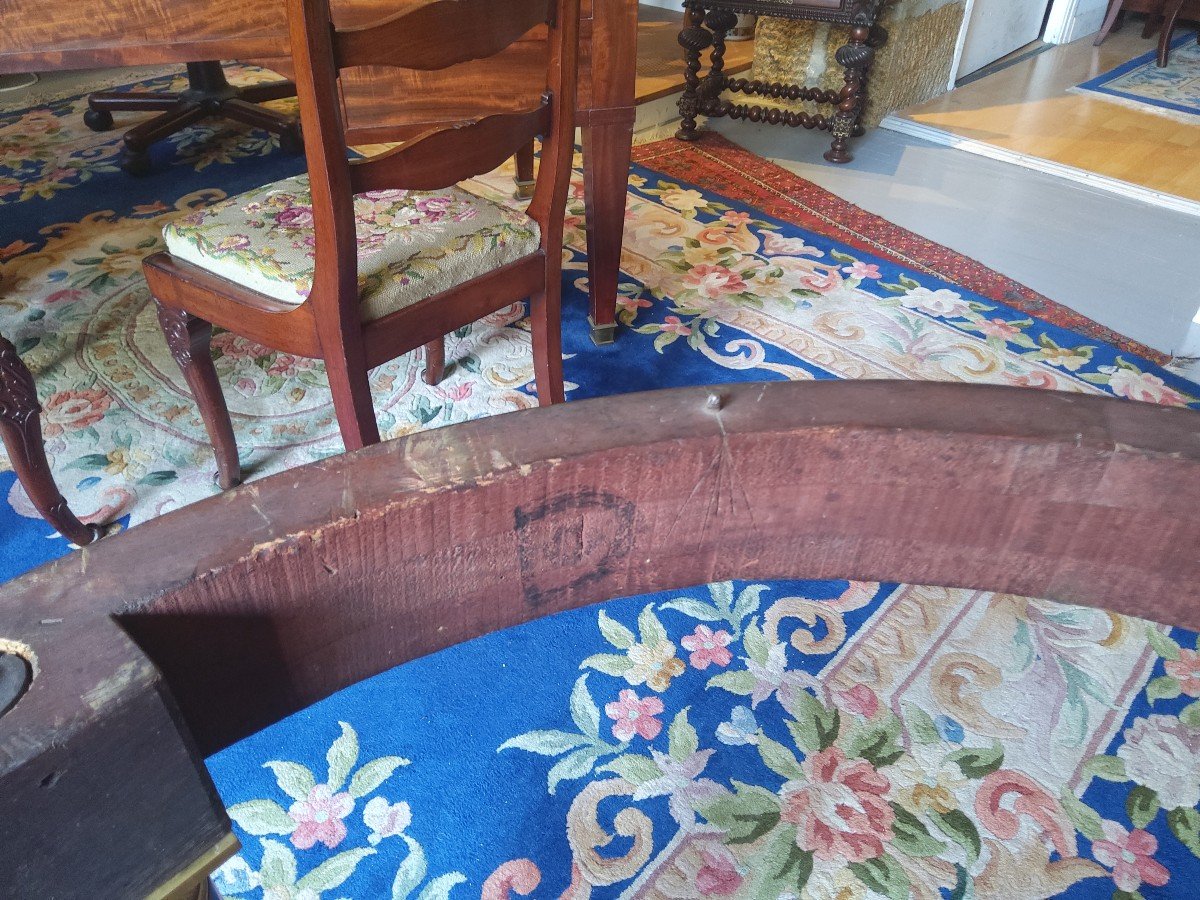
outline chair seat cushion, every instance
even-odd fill
[[[369,192],[355,197],[359,288],[364,320],[381,317],[536,252],[541,235],[537,224],[518,210],[507,208],[455,186],[435,191],[390,190]],[[310,190],[307,174],[276,182],[183,216],[167,225],[163,232],[167,248],[174,256],[285,303],[301,304],[310,292],[315,264],[315,242]]]

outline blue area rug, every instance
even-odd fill
[[[226,896],[274,900],[551,897],[741,898],[1142,898],[1190,896],[1200,875],[1200,661],[1196,635],[1081,607],[973,591],[872,583],[783,581],[767,584],[727,583],[622,600],[540,621],[433,655],[345,690],[208,760],[244,848],[216,879]],[[1052,303],[1036,316],[1018,285],[894,228],[851,234],[841,223],[862,214],[826,195],[792,217],[784,207],[814,187],[713,144],[642,151],[631,175],[617,344],[597,349],[588,341],[580,184],[568,209],[564,315],[569,400],[672,385],[787,378],[898,377],[1007,383],[1200,408],[1200,389],[1113,342],[1060,326]],[[78,123],[81,97],[0,118],[0,324],[38,375],[50,454],[70,501],[90,518],[120,517],[133,528],[176,506],[214,494],[212,453],[155,325],[138,265],[171,215],[298,171],[265,135],[215,125],[186,132],[158,150],[156,175],[132,181],[115,168],[116,137],[86,133]],[[519,305],[450,337],[451,373],[437,389],[421,384],[419,354],[372,373],[382,429],[390,436],[532,405],[528,332]],[[248,470],[256,478],[340,450],[320,367],[224,336],[216,349]],[[9,473],[0,473],[0,555],[9,576],[69,550],[31,512]],[[470,184],[496,199],[512,194],[511,171]]]
[[[1163,69],[1156,66],[1156,51],[1150,51],[1112,70],[1081,84],[1073,90],[1081,93],[1098,95],[1103,98],[1149,112],[1200,124],[1200,48],[1196,41],[1197,35],[1192,31],[1173,40],[1169,65]]]

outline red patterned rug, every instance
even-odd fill
[[[922,237],[833,194],[814,183],[748,151],[717,134],[706,134],[700,142],[690,143],[668,139],[633,148],[634,161],[671,176],[746,203],[783,220],[921,270],[1065,328],[1076,331],[1159,364],[1168,362],[1170,357],[1114,331],[961,254]]]

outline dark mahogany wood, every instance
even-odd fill
[[[235,87],[229,84],[218,61],[187,63],[189,87],[183,92],[97,92],[90,95],[84,121],[94,131],[105,131],[114,126],[113,111],[161,111],[160,115],[125,132],[120,166],[131,174],[146,174],[151,170],[150,149],[154,144],[203,119],[216,116],[236,120],[279,135],[282,148],[290,153],[302,150],[298,119],[294,116],[259,107],[257,103],[294,96],[296,87],[288,80],[246,87]]]
[[[343,67],[386,65],[388,61],[404,60],[404,68],[416,70],[441,69],[463,62],[495,56],[534,28],[550,20],[555,6],[547,0],[434,0],[412,11],[401,10],[383,22],[346,29],[337,33],[334,39],[335,54]],[[453,41],[427,41],[424,36],[437,33],[448,22],[453,22]]]
[[[573,154],[579,12],[579,0],[556,0],[552,10],[545,0],[504,0],[496,6],[512,13],[518,4],[527,7],[512,42],[531,29],[531,15],[541,16],[548,29],[546,64],[531,87],[540,101],[528,110],[479,116],[469,121],[434,128],[425,135],[371,159],[349,162],[338,72],[367,63],[407,68],[408,52],[418,44],[423,48],[416,56],[422,68],[440,69],[498,47],[505,30],[484,33],[462,24],[461,15],[473,11],[492,21],[475,0],[441,0],[351,31],[349,41],[333,26],[327,0],[288,0],[292,47],[314,216],[315,270],[309,297],[298,307],[281,314],[276,303],[252,290],[160,253],[144,261],[145,274],[176,356],[196,396],[217,454],[220,483],[226,488],[240,477],[232,428],[210,360],[199,361],[214,323],[277,350],[303,343],[310,354],[324,360],[343,442],[351,450],[380,441],[367,375],[370,367],[421,347],[489,313],[529,297],[537,393],[543,406],[563,400],[560,311],[563,218]],[[528,214],[540,228],[541,247],[532,255],[380,318],[364,321],[360,310],[353,201],[356,193],[389,188],[428,190],[442,188],[489,171],[530,143],[541,135],[544,149]],[[439,378],[445,351],[426,352],[435,364],[426,373]]]
[[[398,147],[373,157],[351,161],[350,184],[354,194],[383,189],[400,184],[415,190],[431,190],[459,182],[496,168],[510,157],[527,150],[536,136],[547,133],[551,123],[553,110],[549,98],[543,98],[541,104],[525,111],[490,115],[474,121],[469,120],[451,128],[437,128]]]
[[[38,0],[5,0],[5,39],[0,44],[0,73],[53,69],[156,64],[204,59],[254,59],[286,73],[290,71],[289,43],[283,0],[264,0],[232,6],[223,0],[164,0],[154,3],[135,3],[130,0],[76,0],[68,4],[47,4]],[[581,0],[577,124],[584,127],[584,166],[594,193],[585,196],[588,217],[591,320],[594,340],[602,341],[613,335],[623,216],[607,216],[625,192],[633,122],[637,32],[637,0]],[[546,29],[537,27],[501,55],[452,67],[438,88],[430,85],[431,72],[393,70],[384,77],[369,69],[347,72],[342,80],[349,141],[363,144],[398,139],[396,122],[410,115],[422,122],[454,122],[477,114],[490,103],[492,113],[529,109],[528,97],[519,89],[529,75],[545,70]],[[358,28],[396,14],[401,7],[415,7],[425,0],[332,0],[334,19],[340,29]],[[428,127],[424,125],[407,132],[409,138]]]
[[[696,120],[698,116],[723,117],[831,132],[834,141],[823,157],[833,163],[849,163],[853,158],[849,150],[849,139],[865,132],[861,121],[867,98],[868,74],[877,49],[887,41],[887,31],[875,22],[885,0],[683,0],[688,14],[678,39],[685,58],[685,88],[678,102],[682,122],[675,137],[689,142],[700,138]],[[844,70],[844,86],[838,91],[808,88],[801,85],[731,77],[724,74],[725,37],[736,23],[736,13],[750,13],[762,16],[831,22],[850,26],[848,43],[836,52],[836,60]],[[733,102],[720,97],[725,90],[756,96],[802,101],[834,107],[831,115],[825,115]],[[703,52],[711,48],[709,72],[701,78]]]
[[[1001,387],[910,382],[861,381],[753,384],[684,389],[559,405],[430,431],[281,474],[182,509],[0,586],[0,641],[37,671],[25,694],[0,720],[0,842],[10,863],[0,867],[0,897],[139,897],[207,851],[230,827],[203,767],[202,756],[362,678],[476,636],[609,598],[736,578],[848,578],[988,589],[1087,604],[1200,631],[1200,609],[1191,594],[1200,577],[1200,413],[1111,399]]]
[[[0,437],[17,476],[35,508],[64,537],[80,546],[88,544],[104,535],[106,529],[101,525],[82,523],[70,509],[55,482],[46,458],[40,423],[41,406],[38,401],[33,377],[10,342],[0,334]]]
[[[1162,68],[1169,65],[1170,57],[1175,30],[1180,18],[1196,20],[1200,20],[1200,0],[1165,0],[1162,5],[1162,22],[1158,45],[1156,62],[1158,67]]]
[[[191,315],[182,308],[160,303],[157,308],[158,318],[170,352],[183,373],[197,403],[202,411],[202,416],[216,459],[218,471],[218,482],[223,489],[231,488],[242,480],[236,442],[227,406],[216,372],[210,349],[213,329],[211,323]]]
[[[219,59],[254,59],[282,72],[291,72],[284,0],[229,5],[225,0],[164,0],[154,3],[135,3],[130,0],[74,0],[70,3],[47,4],[38,0],[5,0],[4,40],[0,42],[0,73],[89,68]],[[615,308],[624,221],[623,212],[635,109],[637,0],[581,0],[576,124],[583,127],[591,333],[597,343],[611,341],[616,329]],[[547,30],[540,26],[496,57],[462,63],[444,72],[356,69],[341,78],[347,140],[358,144],[407,139],[425,132],[431,123],[452,124],[481,114],[515,112],[531,108],[527,76],[546,71]],[[318,355],[303,314],[265,298],[242,297],[243,304],[263,314],[272,313],[278,348],[302,355]],[[416,6],[424,0],[333,0],[333,18],[341,29],[359,28],[396,14],[400,5]],[[209,303],[224,303],[202,271],[176,273],[177,277],[210,294]],[[262,90],[275,91],[275,86],[243,88],[242,98],[248,105],[270,99]],[[518,155],[518,172],[533,172],[531,148]],[[532,184],[517,185],[522,195],[532,194]]]

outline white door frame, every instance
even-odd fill
[[[1107,4],[1106,0],[1051,0],[1046,26],[1042,39],[1047,43],[1055,44],[1068,43],[1098,31],[1102,23]],[[953,90],[958,77],[972,11],[975,0],[966,0],[962,25],[956,42],[949,80],[948,89]]]
[[[1048,43],[1060,44],[1069,43],[1096,32],[1100,29],[1108,6],[1107,0],[1053,0],[1046,25],[1044,39]]]

